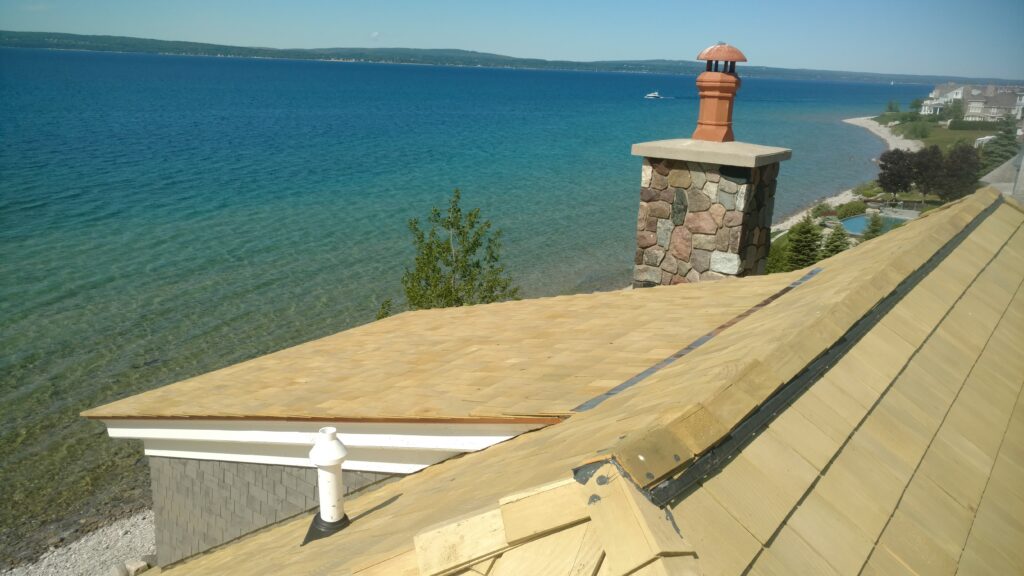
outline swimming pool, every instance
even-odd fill
[[[867,226],[869,218],[866,214],[856,215],[842,220],[841,222],[846,231],[852,235],[859,236],[863,234]],[[883,232],[887,232],[906,220],[886,216],[882,216],[883,226]]]

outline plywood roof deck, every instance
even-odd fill
[[[937,568],[978,572],[991,568],[1024,569],[1017,547],[1024,533],[1000,508],[1021,509],[1020,394],[1024,373],[1018,350],[1024,327],[1024,214],[985,191],[821,263],[819,274],[628,390],[558,424],[432,467],[348,503],[354,523],[339,534],[298,548],[310,518],[303,516],[252,535],[166,571],[173,574],[253,573],[278,568],[292,574],[507,574],[555,564],[597,573],[676,574],[886,573]],[[642,494],[657,484],[681,476],[830,347],[920,268],[927,273],[845,354],[741,449],[666,508],[678,531],[665,532],[666,517]],[[590,462],[602,463],[602,482],[573,481],[573,471]],[[572,490],[584,490],[582,504],[573,504]]]

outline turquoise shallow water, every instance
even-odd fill
[[[453,187],[462,188],[465,207],[477,206],[505,232],[505,261],[527,297],[617,287],[629,282],[640,165],[628,152],[632,142],[689,135],[698,105],[692,77],[229,59],[0,49],[0,413],[0,500],[15,503],[0,513],[0,551],[21,540],[32,527],[58,518],[42,503],[60,501],[75,515],[104,513],[113,502],[143,502],[145,477],[136,446],[104,439],[102,427],[77,418],[79,410],[369,321],[382,298],[400,296],[400,273],[412,256],[405,221],[443,203]],[[735,118],[737,139],[794,148],[794,159],[783,165],[776,208],[777,217],[874,176],[881,141],[840,119],[874,113],[892,98],[903,102],[926,95],[930,87],[746,79],[740,92]],[[655,89],[675,99],[645,100],[641,96]]]
[[[869,218],[865,215],[859,215],[844,219],[841,222],[843,226],[850,234],[858,236],[862,235],[867,228]],[[882,216],[883,227],[883,231],[889,231],[899,224],[906,222],[906,220],[897,218]]]

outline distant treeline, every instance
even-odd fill
[[[678,60],[630,60],[582,62],[520,58],[456,49],[354,48],[285,49],[229,46],[190,42],[156,40],[115,36],[94,36],[58,33],[0,31],[0,46],[22,48],[80,50],[206,56],[316,60],[346,60],[364,62],[503,68],[517,68],[609,72],[655,73],[693,75],[705,69],[702,62]],[[816,80],[937,84],[949,81],[964,81],[992,83],[1009,83],[998,79],[970,79],[954,77],[903,75],[762,67],[741,65],[740,72],[742,76],[802,80]]]

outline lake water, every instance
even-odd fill
[[[401,296],[399,278],[412,253],[405,222],[444,202],[453,187],[462,189],[465,208],[477,206],[505,232],[505,260],[525,297],[625,286],[630,278],[641,161],[628,153],[633,142],[688,136],[694,127],[697,103],[694,77],[232,59],[0,49],[0,478],[0,551],[56,518],[107,514],[111,505],[144,501],[145,471],[137,445],[105,438],[102,426],[76,417],[80,410],[372,320],[381,298]],[[875,176],[882,141],[840,119],[877,113],[892,98],[904,103],[927,94],[931,86],[744,80],[735,113],[737,139],[794,149],[779,178],[777,217]],[[645,100],[642,95],[655,90],[673,99]]]

